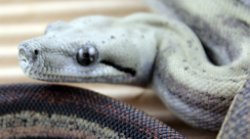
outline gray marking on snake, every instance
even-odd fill
[[[220,132],[220,136],[221,138],[232,139],[245,139],[250,138],[249,131],[250,133],[250,125],[249,127],[250,121],[249,119],[250,115],[250,110],[249,112],[250,106],[249,102],[250,98],[250,80],[247,80],[241,92],[239,92],[236,96],[233,104],[231,104],[235,106],[234,107],[230,107],[231,111],[228,111],[233,114],[228,118],[226,120],[230,121],[228,120],[234,121],[235,124],[229,123],[231,122],[226,122],[226,124],[222,126],[222,130]],[[235,134],[228,134],[226,133],[230,133],[231,130],[233,130]]]
[[[190,92],[185,92],[187,97],[174,94],[171,91],[166,83],[163,82],[162,75],[158,72],[154,78],[154,83],[157,91],[156,92],[160,97],[163,101],[168,100],[168,103],[165,103],[171,111],[172,111],[181,119],[195,126],[195,127],[208,129],[214,131],[218,130],[220,127],[226,113],[227,107],[226,110],[222,109],[219,113],[212,111],[208,110],[208,111],[201,108],[197,105],[189,103],[193,101],[189,99],[190,97],[191,99],[192,95]],[[186,101],[188,100],[188,98],[190,101]],[[182,100],[186,99],[185,100],[185,101]]]
[[[160,78],[162,82],[168,86],[168,89],[170,93],[180,98],[181,100],[186,101],[191,105],[189,106],[195,107],[209,111],[211,111],[217,113],[221,113],[222,110],[224,114],[225,114],[232,100],[233,96],[231,97],[227,97],[217,96],[211,95],[206,92],[202,92],[199,90],[191,90],[183,84],[178,84],[174,78],[170,75],[163,75],[163,73],[158,73]],[[204,99],[209,99],[206,101],[202,100]],[[175,87],[178,86],[178,88],[172,88]],[[197,93],[194,92],[199,92],[199,94]],[[163,78],[166,77],[168,78]],[[220,108],[222,109],[217,109]]]
[[[189,26],[190,26],[197,35],[197,36],[203,44],[203,47],[207,50],[209,58],[213,64],[218,65],[224,65],[230,63],[238,57],[240,53],[238,50],[233,47],[229,47],[231,43],[230,41],[229,43],[229,39],[224,38],[219,32],[215,30],[205,21],[201,18],[202,17],[192,15],[187,11],[178,6],[178,1],[172,2],[174,1],[161,1],[169,8],[175,12],[175,14]],[[188,17],[192,17],[191,19]]]
[[[230,18],[225,18],[223,21],[224,24],[229,26],[230,27],[242,32],[242,35],[249,36],[250,36],[250,26],[247,22],[240,19],[229,17]]]
[[[234,5],[237,6],[243,5],[244,6],[247,8],[250,8],[250,0],[234,0]]]

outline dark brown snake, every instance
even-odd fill
[[[56,85],[34,84],[14,84],[12,85],[4,85],[0,86],[0,138],[3,139],[58,139],[62,139],[107,138],[111,139],[126,138],[144,139],[149,138],[156,139],[160,138],[179,139],[183,139],[184,137],[170,127],[138,110],[121,102],[96,93],[88,90],[74,87]]]

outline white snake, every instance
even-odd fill
[[[250,64],[250,13],[248,1],[225,0],[213,1],[196,0],[195,2],[191,0],[164,0],[164,7],[159,7],[156,2],[152,1],[150,3],[152,7],[157,7],[161,12],[165,11],[163,15],[155,14],[136,14],[122,18],[118,18],[101,16],[94,16],[79,18],[68,23],[62,22],[57,22],[48,26],[45,35],[23,42],[19,47],[19,57],[21,62],[21,66],[25,73],[32,78],[41,80],[61,82],[94,82],[117,83],[126,83],[140,85],[152,83],[157,93],[165,104],[180,118],[193,126],[211,130],[218,130],[221,126],[222,122],[233,99],[236,94],[241,93],[248,92],[247,83]],[[225,133],[224,127],[217,138],[233,138],[237,136],[235,132],[230,133]],[[233,110],[233,105],[226,121],[236,125],[236,121],[229,120]],[[250,132],[248,125],[243,125],[245,130]],[[165,8],[166,4],[170,7]]]

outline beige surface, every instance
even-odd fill
[[[25,0],[21,1],[15,0],[0,0],[0,84],[13,83],[33,82],[37,82],[24,76],[18,65],[17,56],[17,52],[16,45],[23,40],[42,34],[47,24],[59,19],[63,20],[67,20],[86,15],[97,14],[117,16],[121,16],[136,12],[145,12],[149,11],[141,1],[137,0],[87,0],[77,1],[55,0]],[[160,101],[151,90],[137,87],[108,85],[100,84],[72,84],[75,85],[94,90],[126,102],[133,105],[149,114],[154,116],[170,125],[190,138],[195,139],[211,139],[215,137],[215,133],[208,132],[192,128],[180,121],[170,112],[164,107]]]

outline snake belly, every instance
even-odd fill
[[[57,85],[33,84],[13,84],[11,85],[4,85],[0,86],[0,138],[3,139],[35,139],[33,138],[42,139],[84,139],[107,138],[112,139],[133,138],[137,139],[150,138],[159,138],[180,139],[185,138],[173,129],[137,110],[116,100],[103,96],[92,91],[73,87]]]

